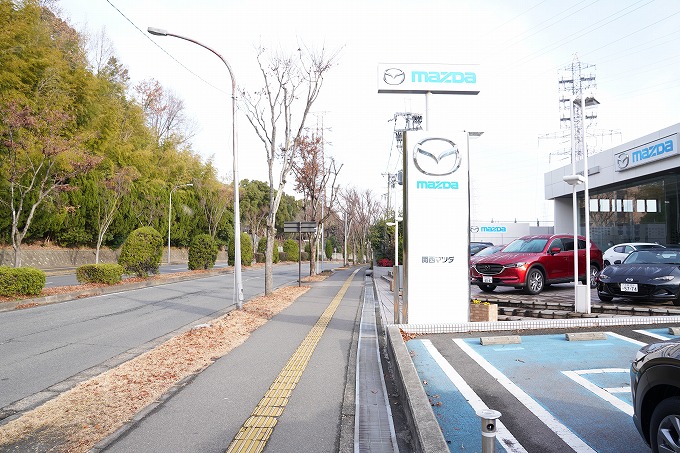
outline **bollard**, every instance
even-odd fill
[[[475,414],[481,418],[482,432],[482,453],[496,453],[496,420],[502,416],[500,412],[490,409],[480,409]]]

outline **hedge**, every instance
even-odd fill
[[[207,269],[212,269],[216,261],[218,253],[218,247],[214,239],[209,234],[200,234],[193,239],[188,254],[188,270]]]
[[[76,277],[79,283],[103,283],[111,285],[121,281],[125,269],[120,265],[107,263],[105,264],[88,264],[78,267],[76,271]]]
[[[44,287],[46,280],[45,273],[41,270],[29,267],[14,268],[7,266],[0,266],[0,296],[35,295],[39,295]]]
[[[140,277],[147,277],[149,273],[158,274],[163,250],[163,238],[153,227],[143,227],[133,230],[123,244],[120,255],[118,259],[118,264],[123,265],[125,274],[134,274]]]

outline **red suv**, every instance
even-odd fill
[[[471,284],[477,285],[482,291],[491,292],[498,286],[509,286],[524,290],[528,294],[538,294],[549,284],[574,281],[574,235],[559,235],[539,235],[522,237],[512,242],[501,251],[479,260],[470,267]],[[591,280],[591,286],[595,287],[595,278],[603,266],[602,251],[591,242],[590,262],[589,269]],[[585,238],[578,236],[579,280],[585,282],[586,278],[585,251]]]

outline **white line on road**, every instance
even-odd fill
[[[633,330],[634,332],[651,337],[656,339],[663,340],[668,340],[672,338],[665,336],[647,331],[643,330]]]
[[[520,401],[526,407],[538,417],[550,429],[577,453],[596,453],[593,449],[558,420],[542,406],[527,394],[502,373],[475,351],[461,339],[452,340],[465,352]]]
[[[581,375],[586,374],[622,373],[629,372],[625,369],[616,369],[598,370],[561,371],[563,374],[593,393],[595,395],[608,402],[618,409],[630,416],[633,416],[633,407],[604,389],[596,385],[592,382]],[[625,390],[630,391],[630,386]]]
[[[422,340],[423,345],[439,366],[468,402],[475,412],[489,408],[443,356],[429,340]],[[527,453],[524,448],[503,424],[499,419],[496,423],[498,439],[507,451],[513,453]]]

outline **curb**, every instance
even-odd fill
[[[64,302],[83,298],[110,294],[119,292],[163,285],[203,278],[207,278],[218,275],[232,273],[232,269],[219,269],[199,274],[171,276],[162,280],[153,280],[131,283],[123,283],[110,286],[43,297],[17,300],[0,304],[0,312],[10,311]]]
[[[395,380],[401,396],[407,419],[412,431],[412,437],[416,451],[428,453],[449,453],[450,451],[437,420],[431,408],[429,400],[422,386],[398,327],[390,324],[387,328],[387,346],[389,355],[395,365]]]

